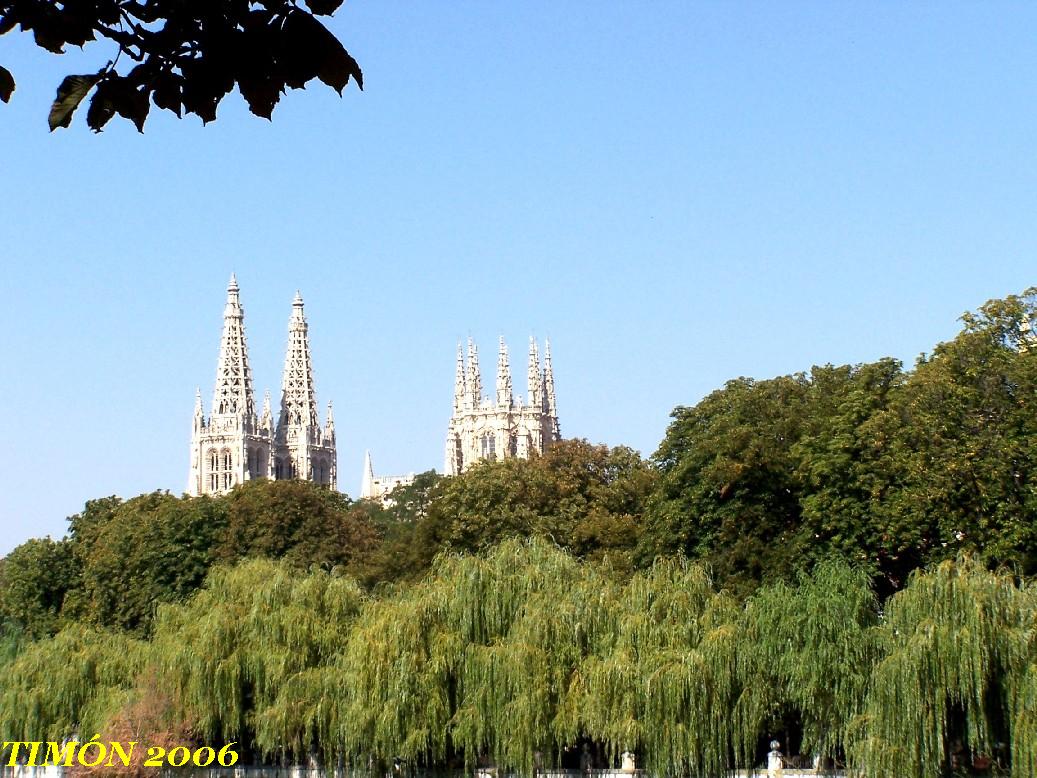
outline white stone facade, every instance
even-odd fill
[[[395,488],[412,484],[415,480],[415,472],[404,475],[375,476],[369,450],[365,455],[365,460],[360,492],[360,499],[376,500],[387,507],[393,504],[390,494]]]
[[[275,426],[267,393],[261,416],[257,416],[244,327],[244,313],[236,280],[232,274],[228,290],[211,416],[204,415],[200,391],[196,395],[190,454],[190,471],[186,492],[192,495],[225,493],[240,483],[258,478],[301,479],[336,488],[337,464],[334,424],[330,402],[325,427],[319,423],[304,308],[301,296],[296,294],[289,323],[289,338],[283,378],[280,415]]]
[[[545,342],[544,365],[541,370],[538,348],[535,339],[530,338],[526,404],[514,396],[507,347],[501,337],[499,351],[495,397],[483,397],[477,349],[469,338],[466,365],[461,345],[458,344],[453,411],[448,427],[445,457],[445,474],[457,475],[479,459],[527,458],[534,452],[542,454],[547,447],[561,439],[549,340]]]

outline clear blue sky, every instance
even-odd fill
[[[0,60],[19,81],[12,104],[0,107],[0,268],[4,420],[0,427],[0,554],[31,536],[64,534],[66,518],[91,497],[185,487],[194,388],[210,403],[227,277],[239,276],[256,388],[278,390],[292,296],[298,287],[307,301],[319,403],[335,400],[341,488],[355,495],[365,448],[381,473],[441,468],[457,340],[471,334],[481,346],[485,383],[492,386],[496,338],[508,338],[523,395],[525,342],[530,334],[552,338],[563,435],[655,451],[674,405],[692,404],[733,376],[769,377],[828,362],[853,363],[891,355],[907,361],[957,332],[960,313],[1037,282],[1037,3],[374,2],[351,0],[329,23],[364,68],[367,89],[338,95],[319,84],[287,95],[268,124],[231,94],[210,126],[153,109],[143,136],[120,118],[94,136],[78,114],[71,129],[46,132],[46,109],[63,74],[94,71],[112,55],[102,42],[59,58],[35,49],[30,36],[14,32],[0,39]]]

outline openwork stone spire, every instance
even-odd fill
[[[256,417],[251,373],[248,362],[243,320],[244,316],[236,280],[232,274],[228,288],[212,412],[210,419],[204,417],[200,395],[196,395],[192,432],[190,466],[187,490],[191,495],[224,493],[247,481],[267,478],[308,480],[335,489],[337,470],[334,423],[330,403],[326,428],[319,426],[307,329],[301,295],[296,294],[289,323],[289,337],[284,373],[280,414],[275,424],[268,392],[264,401],[261,420]]]
[[[239,299],[239,288],[233,273],[227,289],[227,300],[224,313],[224,320],[213,400],[212,413],[219,416],[232,415],[242,416],[247,426],[251,427],[255,419],[255,409],[251,373],[248,360],[244,323],[244,311]]]
[[[288,427],[319,428],[317,409],[308,337],[308,331],[304,313],[304,304],[301,296],[297,291],[293,304],[292,312],[289,323],[289,337],[283,375],[280,419],[278,424],[279,432]]]
[[[467,386],[470,408],[479,408],[482,402],[482,387],[481,374],[478,359],[478,351],[471,338],[468,339],[468,367]]]
[[[464,360],[462,344],[458,341],[457,352],[457,357],[455,375],[454,404],[454,412],[461,410],[464,406],[467,392],[466,385]]]
[[[274,424],[272,415],[270,394],[268,389],[264,395],[264,399],[261,418],[260,419],[260,427],[268,436],[273,434]]]
[[[333,404],[329,400],[327,408],[326,420],[324,434],[324,442],[332,446],[334,444],[335,436],[335,429],[333,411]]]
[[[527,399],[529,406],[536,408],[542,408],[541,378],[541,373],[538,349],[535,338],[530,337],[529,346],[529,359],[527,371],[527,391],[528,395]]]
[[[281,408],[275,436],[274,467],[274,478],[308,480],[335,488],[337,479],[337,460],[333,419],[329,419],[329,428],[322,430],[318,417],[307,324],[301,295],[297,292],[294,299],[289,324],[289,335],[282,384]]]
[[[496,383],[496,402],[498,408],[509,408],[513,405],[512,384],[507,346],[502,335],[499,342],[499,352]]]
[[[251,373],[248,360],[243,314],[236,277],[232,274],[228,286],[211,413],[207,420],[204,415],[200,391],[196,392],[195,407],[190,450],[190,467],[187,490],[192,495],[225,493],[238,485],[250,480],[267,477],[269,469],[270,441],[269,429],[260,430],[256,416]]]
[[[545,338],[544,369],[544,393],[545,411],[550,420],[551,434],[554,440],[560,439],[560,427],[558,419],[553,371],[551,356],[550,340]]]

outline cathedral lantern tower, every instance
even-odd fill
[[[263,426],[256,414],[251,371],[249,365],[244,324],[244,310],[240,302],[238,283],[232,274],[228,287],[211,414],[207,420],[204,414],[200,391],[196,393],[190,456],[190,471],[186,492],[192,495],[225,493],[236,485],[248,480],[267,477],[271,450],[271,428]]]
[[[330,406],[326,427],[322,428],[319,421],[308,337],[308,327],[304,313],[304,303],[298,291],[293,302],[289,326],[289,335],[282,382],[281,408],[274,436],[273,465],[275,478],[309,480],[335,489],[337,480],[337,463],[334,426]]]
[[[514,396],[508,350],[502,337],[499,346],[495,397],[483,397],[477,349],[470,338],[468,344],[468,360],[465,366],[462,346],[458,345],[453,412],[448,428],[445,458],[446,475],[457,475],[479,459],[527,458],[534,453],[543,453],[547,446],[561,439],[557,411],[549,342],[545,343],[544,366],[542,371],[536,340],[530,338],[526,401]]]

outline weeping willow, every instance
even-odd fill
[[[770,711],[785,708],[794,713],[803,727],[801,751],[829,756],[841,754],[849,744],[866,704],[872,668],[879,657],[877,627],[878,604],[866,571],[838,561],[820,563],[810,574],[801,576],[795,585],[780,583],[762,588],[748,602],[740,630],[738,655],[743,697],[739,702],[745,731],[760,731]]]
[[[705,569],[683,560],[663,560],[626,581],[604,564],[580,562],[546,542],[514,540],[480,556],[442,555],[424,581],[374,596],[364,594],[354,581],[318,570],[305,573],[261,559],[212,571],[204,588],[185,604],[161,607],[150,644],[76,625],[51,638],[10,650],[0,687],[0,728],[6,739],[59,739],[74,732],[97,732],[158,690],[168,702],[169,732],[191,732],[204,742],[238,741],[264,758],[300,762],[317,750],[327,764],[403,758],[428,765],[486,760],[528,773],[536,763],[557,764],[564,750],[589,737],[613,756],[634,749],[651,773],[715,777],[732,768],[753,766],[774,722],[788,716],[801,722],[803,748],[813,753],[845,753],[867,778],[934,778],[947,769],[951,743],[959,737],[972,753],[991,752],[997,739],[1007,740],[1015,777],[1037,775],[1037,588],[966,560],[917,575],[880,610],[864,573],[840,563],[823,564],[793,584],[775,584],[742,601],[715,589]]]
[[[1020,624],[1018,638],[1011,643],[1009,682],[1009,706],[1012,730],[1011,745],[1011,757],[1016,775],[1037,775],[1037,587],[1032,581],[1020,588],[1017,596]]]
[[[718,774],[730,763],[731,750],[746,751],[751,736],[730,723],[738,695],[735,660],[737,651],[740,608],[730,596],[717,594],[703,568],[680,561],[657,562],[649,572],[635,576],[626,587],[607,620],[609,631],[598,652],[585,660],[581,675],[585,684],[581,703],[586,712],[588,732],[609,744],[612,750],[641,749],[647,756],[649,769],[661,772]]]
[[[321,685],[311,683],[319,668],[326,666],[342,647],[365,598],[355,582],[320,571],[301,574],[288,567],[264,560],[251,560],[231,569],[218,569],[211,574],[204,589],[185,606],[164,606],[158,613],[150,664],[176,701],[182,717],[193,722],[201,738],[208,742],[242,741],[255,744],[261,752],[303,756],[327,734],[326,709],[328,703]]]
[[[548,754],[576,740],[582,728],[581,710],[569,700],[584,658],[593,650],[609,614],[617,586],[595,566],[583,565],[547,543],[510,541],[483,557],[441,556],[428,579],[392,600],[369,605],[341,660],[342,680],[353,696],[340,721],[339,735],[350,751],[440,761],[455,753],[471,764],[481,756],[490,756],[503,765],[531,769],[537,751]]]
[[[108,718],[130,700],[136,677],[145,663],[147,644],[120,634],[100,631],[78,624],[67,627],[55,637],[28,645],[6,666],[0,681],[0,731],[6,739],[27,741],[60,740],[76,733],[89,737],[101,731]]]
[[[1032,586],[1021,589],[1010,574],[989,572],[974,561],[944,562],[930,572],[914,575],[908,586],[889,601],[878,635],[884,655],[873,670],[856,762],[869,778],[896,775],[905,778],[935,778],[949,768],[950,747],[959,738],[964,748],[975,753],[991,753],[998,723],[1010,730],[1014,776],[1034,776],[1034,660],[1034,600]]]

